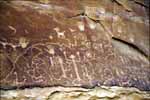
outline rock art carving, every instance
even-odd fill
[[[46,2],[41,2],[41,0],[35,1],[28,1],[24,0],[22,1],[15,0],[11,1],[0,1],[0,84],[2,89],[16,88],[28,86],[42,86],[40,87],[61,85],[62,86],[86,86],[90,87],[103,85],[110,86],[114,85],[126,87],[134,87],[143,90],[150,90],[150,85],[149,46],[149,19],[146,10],[138,0],[116,0],[62,0],[46,0]],[[138,48],[133,48],[134,46]]]

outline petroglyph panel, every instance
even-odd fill
[[[147,58],[149,55],[147,46],[148,44],[148,30],[147,15],[139,15],[137,10],[129,12],[125,10],[128,8],[122,9],[122,5],[119,5],[115,2],[111,2],[111,0],[102,0],[101,3],[97,0],[89,1],[84,0],[81,2],[73,0],[59,1],[53,0],[47,3],[42,3],[30,1],[15,1],[5,2],[0,2],[0,74],[0,83],[2,88],[32,86],[52,86],[56,85],[67,86],[77,86],[90,87],[104,85],[113,86],[111,85],[134,87],[144,90],[150,90],[150,85],[149,76],[150,72],[149,61]],[[125,13],[129,14],[132,16],[122,15]],[[136,9],[136,5],[134,5],[133,9]],[[89,5],[96,5],[93,7]]]

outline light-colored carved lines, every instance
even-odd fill
[[[40,81],[45,81],[43,80],[47,76],[48,78],[47,81],[49,80],[49,81],[51,80],[51,73],[50,70],[48,70],[49,68],[48,68],[48,65],[47,62],[45,61],[46,57],[44,57],[43,59],[42,58],[38,57],[39,56],[42,55],[42,53],[38,54],[38,56],[36,58],[33,59],[31,67],[34,69],[34,74],[32,76],[37,81],[38,80],[39,81],[40,80]],[[44,76],[43,75],[40,75],[41,73],[39,73],[39,70],[40,70],[45,73],[44,74],[45,74]],[[36,73],[39,73],[39,76],[38,77],[35,75],[35,71]],[[38,62],[40,62],[39,64]],[[45,76],[45,75],[47,75]],[[35,66],[34,65],[35,65]]]
[[[79,57],[79,61],[81,61],[81,59],[80,52],[78,51],[76,52],[78,59]]]
[[[46,51],[50,54],[54,55],[55,53],[54,47],[52,45],[48,45],[47,48],[48,50]]]
[[[0,41],[0,44],[2,44],[3,48],[6,48],[7,45],[11,46],[13,49],[14,50],[17,48],[15,47],[20,47],[20,45],[17,45],[16,43],[16,45],[12,43],[4,42]]]
[[[59,38],[65,38],[65,33],[64,35],[65,31],[60,32],[60,29],[57,27],[53,29],[56,31],[58,39]]]
[[[60,64],[61,69],[63,73],[63,77],[66,77],[66,75],[63,63],[63,59],[60,57],[58,57],[58,60]]]
[[[75,60],[75,56],[74,55],[70,55],[70,57],[72,60],[74,67],[75,71],[78,81],[81,81],[81,77],[80,79],[78,68]]]
[[[85,26],[83,22],[78,22],[77,25],[80,31],[84,31],[85,30]]]
[[[20,39],[19,37],[19,44],[22,48],[26,48],[29,43],[29,42],[25,37],[21,37]]]
[[[14,27],[9,25],[8,28],[9,28],[13,31],[14,35],[17,31]]]
[[[71,28],[69,28],[70,32],[74,32],[77,31]]]
[[[50,62],[51,66],[54,66],[54,62],[52,58],[53,57],[49,57]]]
[[[98,24],[88,18],[86,18],[87,21],[89,26],[88,26],[91,30],[95,30],[97,25]]]
[[[0,80],[3,81],[7,80],[10,75],[12,75],[12,74],[15,70],[15,63],[11,60],[13,59],[9,59],[11,58],[7,55],[4,55],[11,61],[12,65],[12,68],[10,72],[8,73],[7,74],[4,79]]]
[[[17,85],[18,85],[18,73],[16,71],[12,73],[15,75],[14,84]]]

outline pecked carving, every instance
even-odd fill
[[[47,2],[45,5],[38,2],[26,1],[20,1],[0,2],[3,5],[0,10],[0,62],[0,72],[1,70],[0,81],[1,87],[5,88],[7,86],[11,87],[34,86],[51,86],[55,85],[70,86],[88,86],[90,87],[98,85],[108,85],[129,86],[136,87],[142,90],[150,90],[149,85],[150,85],[149,78],[149,62],[147,58],[148,54],[148,47],[147,49],[148,39],[147,35],[148,29],[148,25],[145,21],[144,15],[138,15],[134,10],[129,13],[125,9],[122,10],[121,6],[118,5],[110,0],[102,0],[102,4],[97,1],[82,1],[80,5],[72,0],[70,2],[73,6],[78,5],[77,8],[71,6],[65,1],[58,2],[58,1]],[[122,15],[123,13],[131,14],[129,16]],[[115,41],[114,37],[120,39],[120,41]],[[129,30],[128,24],[133,29]],[[133,48],[134,45],[140,49]],[[139,40],[141,44],[137,44]],[[144,53],[140,53],[139,51],[143,51]],[[96,5],[93,7],[89,5]]]

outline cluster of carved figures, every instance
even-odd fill
[[[85,86],[108,85],[131,86],[144,90],[149,90],[150,81],[148,81],[150,71],[147,58],[145,57],[148,53],[147,42],[147,33],[149,24],[147,22],[149,21],[144,12],[141,15],[135,14],[139,12],[136,8],[146,12],[144,8],[142,8],[141,4],[135,4],[131,1],[134,4],[133,11],[127,6],[122,6],[110,0],[102,0],[103,3],[94,7],[89,5],[95,4],[100,1],[82,2],[87,6],[83,6],[84,10],[75,10],[69,6],[57,1],[56,2],[52,0],[54,4],[49,3],[45,4],[29,1],[22,1],[0,2],[2,6],[0,13],[0,20],[2,21],[0,24],[0,58],[1,62],[0,66],[1,70],[0,81],[2,88],[12,87],[33,86],[51,86],[55,85],[72,86]],[[113,9],[112,13],[108,5],[113,5]],[[133,48],[132,44],[141,49]],[[74,0],[70,0],[70,3],[75,3]],[[112,37],[119,38],[117,39],[112,39]],[[136,42],[140,40],[140,44]],[[130,27],[134,29],[130,30],[129,31]],[[108,6],[101,6],[106,4]],[[143,54],[139,51],[145,52]],[[142,28],[140,31],[139,27]],[[144,39],[139,39],[139,37]],[[70,7],[70,9],[66,8]]]

